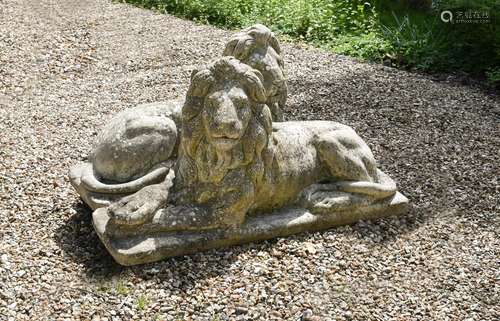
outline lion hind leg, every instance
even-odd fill
[[[329,132],[321,136],[317,145],[317,149],[321,159],[326,166],[333,184],[327,184],[329,189],[350,193],[362,194],[377,199],[385,198],[395,194],[397,190],[395,182],[387,175],[378,169],[375,160],[371,151],[364,141],[350,128]]]
[[[396,193],[396,184],[384,173],[380,171],[380,177],[382,177],[382,183],[377,183],[362,181],[339,181],[331,183],[321,183],[313,184],[303,190],[298,198],[299,204],[311,211],[318,214],[327,213],[350,210],[361,207],[370,205],[380,200],[390,197]]]

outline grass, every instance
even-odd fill
[[[392,59],[397,66],[408,67],[421,70],[438,70],[442,54],[446,49],[447,44],[446,39],[446,35],[440,25],[440,22],[436,16],[423,19],[419,19],[417,15],[406,14],[399,16],[392,12],[392,20],[380,24],[382,35],[390,44],[390,48],[387,56]]]
[[[140,311],[144,311],[147,307],[149,303],[149,300],[147,296],[143,294],[142,294],[137,298],[136,303],[136,309]]]
[[[120,280],[121,281],[118,281],[115,287],[116,293],[120,295],[126,295],[130,292],[129,288],[125,285],[124,281]]]
[[[221,319],[218,314],[214,314],[216,315],[213,315],[210,321],[221,321]]]
[[[108,293],[111,291],[111,287],[110,282],[104,279],[98,279],[97,281],[96,288],[97,292],[103,294]]]
[[[500,2],[496,0],[443,0],[436,2],[429,0],[365,0],[336,1],[332,0],[123,0],[126,2],[200,22],[231,29],[241,28],[256,23],[263,23],[276,32],[338,53],[376,62],[390,62],[393,66],[429,72],[463,72],[488,78],[491,84],[500,85],[500,29],[498,22],[500,10]],[[472,11],[488,12],[490,22],[483,24],[447,24],[440,20],[440,12],[445,9],[456,12]],[[437,7],[431,9],[431,3],[439,3]]]
[[[109,293],[114,290],[114,292],[120,295],[127,295],[130,291],[130,289],[128,288],[123,280],[118,281],[113,285],[114,282],[112,282],[105,280],[100,280],[97,286],[97,291],[101,293]]]
[[[489,0],[480,1],[458,0],[442,0],[440,6],[433,9],[429,5],[425,6],[421,5],[416,9],[408,4],[431,3],[425,0],[401,1],[391,2],[379,0],[378,5],[380,27],[383,36],[391,45],[391,55],[396,65],[424,71],[437,72],[464,72],[476,76],[485,76],[493,83],[500,84],[494,72],[500,64],[500,27],[498,23],[498,14],[500,10],[500,2]],[[455,16],[467,13],[488,14],[490,20],[486,23],[445,23],[441,21],[440,14],[441,10],[451,10]]]

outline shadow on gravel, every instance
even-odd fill
[[[130,267],[122,266],[115,262],[98,237],[93,228],[91,217],[93,211],[80,200],[71,206],[76,213],[66,219],[56,231],[54,238],[58,245],[63,251],[65,256],[81,267],[85,276],[92,282],[92,279],[98,283],[114,280],[125,274],[133,274],[135,278],[147,279],[154,277],[166,282],[171,281],[175,283],[177,288],[191,288],[200,279],[209,278],[226,273],[229,267],[238,257],[242,253],[252,248],[252,244],[245,246],[221,250],[214,250],[189,256],[167,259],[159,262]]]
[[[348,228],[333,229],[323,232],[298,234],[284,240],[308,241],[331,231],[334,236],[354,233],[361,242],[391,247],[401,236],[421,228],[436,217],[443,218],[443,212],[456,217],[461,209],[466,208],[462,218],[477,223],[484,215],[485,210],[493,209],[495,200],[496,154],[496,142],[491,134],[497,127],[497,119],[492,108],[483,108],[483,98],[472,93],[468,95],[462,94],[462,89],[449,84],[438,87],[426,80],[405,79],[386,83],[384,78],[378,79],[366,74],[357,74],[344,78],[313,81],[289,80],[290,95],[285,111],[289,120],[321,119],[338,121],[351,126],[364,138],[372,149],[382,169],[397,181],[401,192],[409,198],[414,207],[407,215],[357,223]],[[261,251],[270,252],[284,239],[276,239],[265,242],[209,251],[193,255],[168,259],[154,263],[131,267],[123,267],[114,262],[94,232],[91,221],[91,210],[80,201],[72,205],[75,212],[57,229],[55,239],[67,257],[83,268],[83,274],[91,280],[109,280],[126,275],[134,282],[141,280],[152,280],[184,290],[194,288],[202,280],[209,282],[221,276],[229,276],[234,268],[249,261]]]
[[[72,208],[76,213],[66,219],[56,231],[55,236],[55,240],[66,256],[76,263],[82,265],[86,275],[89,277],[111,277],[121,273],[122,267],[116,263],[108,253],[104,246],[100,241],[92,226],[92,210],[84,203],[80,200],[72,205]]]
[[[467,208],[467,219],[477,221],[485,213],[495,208],[498,161],[497,150],[493,147],[498,145],[498,96],[485,97],[476,91],[453,82],[447,83],[437,83],[423,77],[408,78],[399,73],[381,73],[367,74],[362,71],[334,79],[319,79],[312,80],[293,79],[289,81],[290,96],[284,112],[290,120],[317,119],[337,121],[353,127],[372,149],[381,169],[390,175],[397,183],[401,192],[410,199],[415,208],[427,209],[417,216],[438,216],[446,210],[459,210]]]
[[[258,243],[252,243],[226,248],[207,251],[188,256],[172,258],[153,263],[130,267],[121,266],[114,261],[100,241],[93,228],[91,220],[91,209],[81,201],[72,205],[76,212],[61,225],[56,232],[55,239],[65,255],[81,267],[85,276],[90,282],[99,286],[121,279],[123,275],[131,276],[134,280],[139,279],[143,280],[154,279],[158,282],[166,282],[178,289],[184,291],[194,288],[199,281],[223,276],[230,273],[230,267],[236,262],[245,261],[244,256],[254,257],[259,251],[271,252],[278,242],[288,239],[286,238],[278,238]],[[355,223],[347,230],[333,228],[325,231],[300,233],[289,238],[301,242],[329,231],[340,234],[356,232],[357,237],[363,242],[369,239],[374,243],[384,246],[396,240],[399,235],[408,233],[425,223],[425,219],[420,210],[411,209],[409,214],[403,217],[391,217],[377,220]],[[376,241],[372,239],[374,232],[380,237]]]

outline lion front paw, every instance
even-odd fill
[[[136,193],[126,197],[112,204],[108,208],[108,212],[117,224],[126,225],[141,225],[147,223],[153,216],[156,211],[165,205],[167,197],[161,190],[155,186],[147,186]]]

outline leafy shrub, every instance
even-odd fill
[[[500,0],[370,0],[365,1],[359,0],[124,0],[144,7],[153,8],[179,16],[198,21],[231,28],[241,28],[258,22],[265,24],[276,32],[307,41],[319,46],[326,47],[338,53],[373,60],[391,59],[398,66],[428,71],[463,71],[474,74],[487,75],[492,82],[499,83],[500,49],[500,29],[497,22],[500,11]],[[441,21],[440,14],[442,10],[460,11],[473,10],[488,12],[490,23],[478,24],[454,24]]]
[[[404,0],[397,3],[380,0],[376,3],[381,19],[380,27],[384,38],[390,43],[390,52],[388,56],[392,57],[397,65],[429,71],[440,71],[452,72],[461,71],[476,75],[485,75],[489,77],[490,82],[500,84],[496,71],[500,65],[500,28],[498,22],[500,10],[500,2],[496,0],[434,0],[431,7],[424,2]],[[477,12],[488,15],[487,21],[458,21],[458,17]],[[455,18],[454,23],[441,21],[440,15],[443,10],[451,11]],[[412,10],[412,7],[422,7],[426,10]]]
[[[497,0],[483,0],[479,1],[463,0],[443,0],[436,3],[436,11],[447,10],[451,11],[456,15],[460,13],[464,14],[472,12],[486,13],[488,16],[488,23],[449,23],[442,26],[446,32],[447,38],[449,43],[448,50],[446,57],[451,68],[457,68],[474,73],[481,73],[486,70],[500,66],[500,28],[499,24],[500,2]]]
[[[486,75],[489,83],[493,85],[496,85],[496,87],[500,87],[500,67],[494,67],[496,68],[492,68],[486,72]]]
[[[438,25],[440,22],[436,17],[424,24],[415,22],[409,14],[399,17],[392,12],[394,21],[392,25],[381,24],[381,30],[384,37],[390,44],[388,56],[392,58],[398,65],[403,66],[426,70],[439,68],[440,58],[441,52],[446,48],[446,38],[442,30]]]
[[[265,24],[282,33],[297,37],[326,43],[341,34],[352,33],[358,34],[371,30],[377,23],[374,8],[370,1],[351,0],[347,1],[324,0],[183,0],[127,0],[131,2],[149,8],[153,7],[175,15],[226,27],[241,27],[258,22]]]
[[[328,0],[128,0],[126,1],[150,8],[155,8],[179,16],[224,27],[235,28],[247,26],[258,22],[266,25],[277,32],[307,41],[317,45],[326,47],[340,54],[346,54],[366,59],[381,59],[387,49],[387,43],[379,36],[378,27],[378,18],[373,1],[352,0],[348,1]]]
[[[376,32],[371,32],[359,35],[342,35],[333,40],[327,47],[336,53],[361,58],[367,60],[378,61],[380,62],[389,56],[389,53],[393,51],[391,43],[382,37]]]

